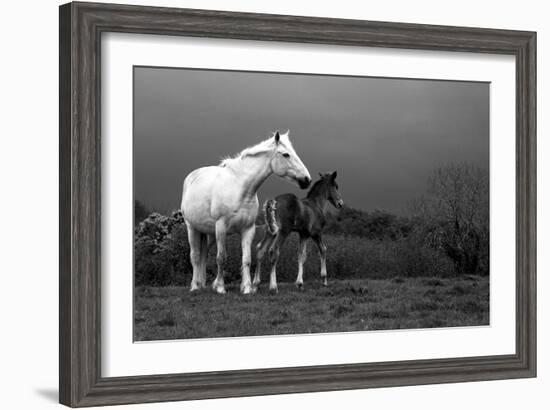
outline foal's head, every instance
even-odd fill
[[[333,173],[319,173],[321,178],[317,181],[315,183],[309,192],[307,197],[319,197],[326,198],[334,207],[339,209],[343,207],[344,203],[340,194],[338,190],[338,185],[336,181],[337,173],[335,170]]]

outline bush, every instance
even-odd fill
[[[180,213],[175,213],[169,217],[153,213],[139,224],[135,230],[134,239],[134,269],[135,285],[150,285],[154,286],[181,285],[189,283],[191,279],[192,271],[190,262],[186,228]]]
[[[424,246],[418,241],[409,238],[400,240],[375,240],[349,235],[325,235],[324,240],[327,246],[327,268],[329,279],[360,278],[379,278],[429,276],[449,276],[455,274],[453,262],[442,252]],[[189,285],[192,275],[192,269],[189,259],[189,248],[186,229],[180,214],[176,213],[169,217],[153,213],[136,227],[134,261],[136,285],[164,286],[169,285]],[[297,273],[298,234],[291,234],[282,248],[277,270],[278,281],[294,281]],[[227,240],[227,258],[226,279],[228,283],[240,281],[241,252],[240,235],[230,235]],[[304,267],[305,281],[316,280],[320,277],[320,263],[317,249],[313,241],[308,241],[308,258]],[[207,269],[208,281],[212,281],[216,271],[215,246],[208,257]],[[263,228],[259,226],[253,245],[252,273],[255,267],[255,246],[264,234]],[[266,257],[262,271],[262,281],[267,282],[269,274],[269,264]]]
[[[368,212],[345,206],[336,215],[330,214],[327,215],[327,224],[325,228],[326,233],[342,235],[351,235],[369,239],[377,239],[381,240],[386,239],[396,240],[406,238],[412,229],[411,220],[404,217],[399,217],[386,211],[376,210]]]
[[[429,246],[436,249],[441,249],[455,264],[457,271],[467,274],[489,275],[489,253],[489,176],[487,170],[465,163],[461,164],[451,164],[434,170],[428,181],[428,189],[426,194],[414,200],[411,204],[411,211],[414,216],[415,224],[412,234]]]
[[[134,226],[136,226],[142,221],[147,218],[147,217],[150,213],[149,209],[140,201],[135,199],[134,204]]]
[[[443,254],[430,249],[418,246],[413,241],[407,240],[396,241],[388,240],[370,240],[354,236],[334,235],[325,235],[324,240],[327,246],[327,269],[329,278],[343,279],[348,278],[388,278],[400,276],[406,277],[427,276],[449,276],[454,274],[454,268],[452,262]],[[297,270],[297,236],[292,236],[285,244],[278,267],[278,276],[283,280],[294,280]],[[305,278],[318,278],[320,270],[319,257],[314,245],[310,242],[308,259],[305,266]]]

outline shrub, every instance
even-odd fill
[[[449,276],[455,274],[453,262],[442,252],[427,247],[412,239],[392,240],[375,240],[349,235],[325,235],[324,240],[327,246],[327,269],[329,279],[362,278],[382,278],[428,276]],[[136,285],[164,286],[169,285],[187,285],[191,282],[192,269],[189,259],[189,249],[186,228],[180,215],[176,213],[169,217],[153,213],[136,228],[134,257],[135,281]],[[297,273],[298,234],[291,234],[282,248],[277,270],[278,281],[294,281]],[[227,256],[226,279],[227,283],[240,281],[241,251],[240,235],[230,235],[227,240]],[[318,253],[313,241],[308,241],[308,258],[304,267],[305,281],[317,280],[320,275],[320,265]],[[207,266],[208,282],[212,280],[216,273],[215,246],[209,254]],[[252,274],[255,268],[255,246],[265,233],[260,226],[257,231],[252,250]],[[266,257],[262,270],[262,281],[267,282],[269,274],[269,264]]]
[[[376,210],[372,212],[368,212],[352,208],[347,205],[336,214],[327,214],[327,224],[325,228],[325,232],[330,234],[347,235],[351,235],[369,239],[377,239],[381,240],[386,239],[397,240],[407,237],[412,228],[410,219],[403,217],[399,217],[386,211]]]
[[[151,285],[155,286],[176,285],[182,285],[190,282],[192,271],[189,258],[189,249],[186,229],[180,214],[176,213],[169,217],[153,213],[139,224],[135,230],[134,239],[134,276],[136,285]]]
[[[412,234],[429,246],[443,250],[455,265],[457,270],[466,274],[489,274],[489,174],[486,170],[467,163],[451,164],[434,170],[428,181],[428,188],[426,194],[414,200],[411,204],[411,209],[415,222],[415,228]]]

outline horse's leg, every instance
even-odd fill
[[[191,284],[190,291],[194,291],[200,289],[200,266],[201,244],[201,233],[196,230],[189,224],[187,224],[187,228],[188,238],[190,249],[190,258],[193,270],[193,274]]]
[[[212,248],[216,243],[216,238],[215,234],[208,234],[207,237],[206,255],[205,258],[205,267],[204,271],[205,277],[205,285],[206,283],[206,268],[210,251]]]
[[[218,220],[215,225],[217,252],[216,263],[217,261],[217,275],[211,287],[217,292],[221,294],[226,293],[225,289],[224,280],[224,271],[226,260],[226,251],[225,247],[226,243],[226,228],[224,220]]]
[[[318,235],[313,238],[318,246],[320,258],[321,268],[321,279],[324,286],[327,286],[327,277],[326,260],[326,256],[327,248],[322,239],[321,235]]]
[[[307,256],[307,243],[308,237],[300,235],[299,245],[298,262],[298,271],[297,278],[295,283],[298,288],[303,289],[303,266],[306,260]]]
[[[273,241],[275,236],[266,231],[265,235],[261,242],[258,243],[256,248],[257,250],[255,276],[254,274],[253,286],[257,287],[260,283],[261,279],[260,280],[261,272],[261,264],[266,252]]]
[[[201,287],[206,287],[206,267],[209,250],[214,238],[213,239],[213,235],[201,234],[200,243],[200,267],[199,271],[200,273],[199,282]]]
[[[255,225],[253,224],[248,228],[242,231],[241,236],[242,258],[242,262],[241,273],[242,277],[241,282],[241,292],[244,294],[248,294],[254,292],[251,282],[250,268],[251,262],[251,245],[254,237],[255,231]]]
[[[279,231],[276,236],[269,249],[269,254],[271,266],[270,281],[269,290],[277,294],[278,290],[276,278],[276,266],[279,258],[280,252],[280,248],[286,239],[286,235]]]

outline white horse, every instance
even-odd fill
[[[293,148],[287,132],[283,134],[276,132],[274,136],[242,151],[234,157],[223,160],[220,165],[200,168],[190,173],[184,181],[181,208],[187,228],[190,248],[190,257],[193,269],[191,291],[206,287],[206,262],[209,249],[215,238],[217,246],[217,275],[212,285],[213,289],[219,293],[225,293],[224,276],[224,267],[226,260],[226,234],[241,233],[242,259],[242,279],[240,289],[242,293],[247,294],[253,292],[250,275],[251,247],[255,232],[255,223],[259,205],[257,192],[262,183],[272,174],[296,183],[302,189],[307,188],[311,181],[309,172]]]

